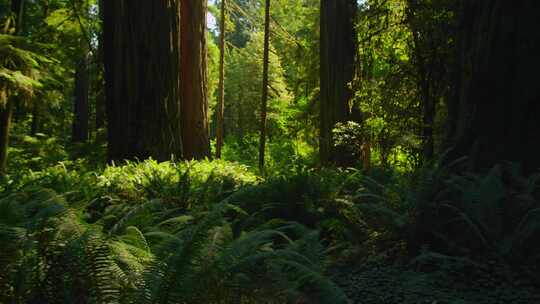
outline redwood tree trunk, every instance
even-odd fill
[[[320,61],[321,77],[320,100],[320,157],[323,165],[337,164],[342,165],[348,162],[347,154],[335,148],[332,131],[336,123],[349,120],[349,102],[352,96],[349,84],[353,79],[355,70],[356,36],[354,25],[357,7],[357,0],[321,0],[321,14],[320,18],[321,38]]]
[[[461,44],[467,47],[464,53],[472,57],[463,58],[463,71],[473,71],[470,77],[464,76],[461,85],[461,97],[458,103],[462,107],[458,133],[459,139],[453,155],[455,157],[462,155],[470,156],[476,170],[482,171],[501,161],[510,161],[520,163],[524,166],[525,171],[530,173],[538,170],[540,165],[540,89],[537,76],[540,69],[540,17],[540,2],[535,0],[521,1],[507,1],[503,0],[491,1],[483,0],[466,6],[465,17],[475,22],[463,22],[473,39],[467,39]],[[465,62],[471,62],[473,66],[468,66]],[[467,116],[467,111],[473,115]]]
[[[180,126],[180,6],[186,1],[176,0],[148,1],[114,0],[116,1],[103,1],[103,21],[104,30],[103,37],[108,127],[108,160],[137,159],[145,159],[149,157],[159,160],[169,160],[171,156],[182,157],[182,144]]]
[[[180,61],[181,73],[180,77],[181,95],[181,127],[184,159],[202,159],[210,156],[209,129],[207,113],[208,107],[207,52],[206,29],[207,0],[180,0],[181,24],[180,44],[181,48],[180,55]]]

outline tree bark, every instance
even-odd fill
[[[180,65],[181,71],[180,75],[181,97],[181,127],[184,159],[202,159],[210,156],[209,129],[207,113],[208,113],[208,90],[206,26],[207,0],[180,0],[181,21],[180,50]]]
[[[260,173],[264,175],[265,169],[265,154],[267,126],[267,115],[268,93],[268,85],[269,55],[269,51],[270,21],[270,0],[265,0],[265,14],[264,35],[263,58],[263,67],[262,88],[261,111],[260,124],[261,122],[260,131],[259,154],[259,167]]]
[[[321,44],[320,55],[321,82],[320,95],[320,141],[319,145],[321,164],[326,165],[336,164],[345,166],[349,159],[345,152],[335,149],[332,131],[336,123],[349,120],[350,110],[349,104],[352,94],[349,84],[353,79],[355,70],[356,36],[354,25],[357,7],[357,0],[321,0],[320,33]]]
[[[219,44],[220,50],[219,75],[218,96],[218,100],[216,128],[216,158],[219,159],[221,158],[221,153],[223,142],[223,136],[224,124],[223,120],[224,116],[224,70],[225,44],[226,24],[225,20],[226,16],[226,0],[221,0],[221,4],[220,35],[220,40]]]
[[[139,159],[153,158],[161,161],[168,160],[173,156],[178,158],[182,156],[182,145],[180,115],[180,93],[182,89],[180,85],[180,8],[186,0],[146,1],[114,0],[116,1],[103,1],[103,35],[105,88],[108,123],[108,160]],[[186,61],[196,59],[185,52]]]
[[[466,155],[471,158],[475,170],[483,171],[502,161],[509,161],[522,164],[524,169],[528,174],[537,171],[540,166],[540,109],[540,87],[537,82],[537,75],[540,68],[540,31],[540,2],[534,0],[511,2],[502,0],[492,1],[484,0],[474,4],[468,4],[464,15],[475,21],[468,24],[472,39],[463,44],[468,46],[465,50],[465,54],[471,54],[463,62],[472,62],[472,68],[463,63],[463,71],[472,71],[468,81],[463,81],[461,85],[462,94],[459,103],[464,114],[468,110],[473,115],[460,117],[460,136],[454,152],[454,156]]]

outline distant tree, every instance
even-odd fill
[[[224,87],[225,65],[225,52],[226,18],[226,0],[221,0],[220,17],[220,32],[219,45],[220,51],[219,72],[218,96],[216,131],[216,158],[221,158],[221,153],[223,142],[224,120],[224,103],[225,91]]]
[[[208,117],[208,84],[207,51],[206,21],[207,15],[207,0],[182,0],[180,3],[181,20],[180,47],[180,79],[181,119],[181,126],[183,149],[183,157],[186,159],[201,159],[210,156],[209,128]]]
[[[268,73],[269,69],[270,29],[270,0],[265,0],[265,11],[264,34],[263,59],[262,91],[260,118],[260,129],[259,152],[259,169],[261,173],[264,173],[265,165],[265,152],[267,132],[267,119],[268,97],[268,91],[269,77]]]
[[[75,73],[74,104],[74,116],[72,134],[72,142],[85,142],[88,140],[89,132],[89,78],[89,67],[90,55],[89,46],[86,40],[81,36],[81,54],[80,58],[76,64]]]
[[[188,100],[184,93],[187,83],[184,76],[181,83],[180,73],[187,70],[190,61],[195,62],[205,55],[187,52],[182,53],[185,62],[180,64],[180,8],[185,9],[187,1],[174,0],[137,2],[125,0],[103,1],[103,38],[108,126],[108,160],[143,159],[150,157],[160,160],[170,159],[172,155],[182,157],[182,144],[180,116],[180,104],[181,96]],[[204,89],[204,83],[199,83],[198,78],[190,84]],[[181,108],[186,113],[190,113],[189,100]],[[184,23],[190,28],[189,14],[185,14]],[[186,41],[190,41],[188,37],[183,36]]]
[[[0,83],[0,111],[0,174],[4,174],[6,170],[10,127],[13,113],[15,93],[12,87],[13,83],[17,86],[17,82],[7,77],[11,75],[2,75],[1,76],[0,80],[5,80]],[[11,11],[12,15],[4,26],[7,31],[17,35],[21,32],[22,26],[24,7],[24,0],[12,0],[11,5]],[[1,59],[2,61],[0,67],[3,68],[8,64],[7,68],[15,69],[22,68],[15,63],[19,60],[11,60],[13,59],[6,56],[11,53],[7,48]],[[9,60],[16,65],[14,66],[9,66]],[[23,64],[25,60],[20,60]],[[16,52],[12,54],[16,56]],[[8,82],[12,85],[8,86]]]
[[[225,92],[227,103],[224,114],[225,122],[225,133],[229,136],[235,136],[241,141],[247,136],[260,135],[260,111],[261,107],[263,67],[261,63],[264,56],[264,32],[253,32],[244,49],[230,48],[228,63],[226,67],[227,81]],[[275,48],[270,42],[268,76],[269,88],[267,122],[267,138],[278,136],[282,131],[283,120],[286,116],[287,107],[291,105],[291,96],[284,78],[285,71]]]
[[[437,134],[436,125],[437,116],[441,114],[439,107],[443,105],[442,100],[447,105],[452,98],[453,86],[451,67],[454,63],[453,57],[455,46],[454,31],[456,19],[453,13],[457,1],[449,0],[437,0],[428,4],[418,0],[407,0],[407,19],[412,38],[410,50],[415,69],[415,80],[417,84],[418,97],[420,101],[421,117],[421,127],[420,134],[422,141],[422,151],[421,156],[424,161],[428,161],[434,158],[437,146],[441,146],[439,150],[445,150],[445,145],[436,145],[436,141],[442,142],[446,134]]]
[[[95,85],[97,91],[96,95],[95,108],[95,125],[96,129],[99,129],[105,127],[106,121],[106,108],[105,85],[103,77],[103,62],[104,58],[103,45],[103,30],[98,35],[98,43],[97,56],[98,76],[96,80],[96,87]],[[99,15],[100,19],[103,19],[103,14],[104,0],[99,0]]]
[[[342,165],[347,165],[350,161],[346,152],[335,149],[332,131],[336,123],[348,121],[350,117],[350,108],[349,103],[353,94],[348,84],[353,80],[355,69],[356,39],[355,24],[357,5],[357,0],[321,0],[320,16],[320,78],[320,157],[323,165],[335,164]]]
[[[41,122],[42,110],[42,104],[39,102],[33,102],[32,107],[32,119],[30,129],[30,134],[31,136],[35,136],[39,131]],[[50,5],[49,0],[44,0],[42,6],[42,14],[43,20],[41,24],[44,29],[47,25],[46,20],[50,13]]]

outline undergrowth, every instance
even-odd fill
[[[408,175],[381,168],[374,168],[368,172],[352,169],[307,169],[301,166],[284,173],[262,178],[254,174],[249,167],[225,161],[165,162],[148,161],[113,165],[100,170],[87,170],[88,163],[70,160],[40,171],[27,170],[5,177],[1,184],[0,203],[0,261],[3,270],[0,275],[0,303],[41,303],[348,303],[347,295],[354,304],[359,293],[364,297],[374,269],[399,269],[400,274],[391,278],[404,277],[408,284],[400,284],[401,296],[365,298],[366,303],[414,303],[418,297],[407,296],[408,291],[427,288],[429,280],[441,281],[446,291],[433,290],[430,297],[445,303],[467,303],[461,295],[448,296],[450,280],[466,284],[468,277],[484,272],[498,280],[517,282],[516,276],[536,287],[535,274],[540,256],[540,202],[537,176],[524,176],[515,164],[501,164],[484,174],[461,173],[459,162],[446,166],[436,163]],[[344,267],[361,270],[359,275],[344,271]],[[520,298],[525,304],[533,295]]]

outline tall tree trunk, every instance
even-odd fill
[[[103,72],[104,55],[103,40],[103,33],[100,32],[98,42],[97,59],[98,73],[96,84],[97,82],[96,88],[97,92],[96,96],[95,113],[95,127],[97,131],[105,126],[106,120],[106,105],[105,86],[105,82]],[[99,10],[100,18],[103,19],[104,0],[99,0]]]
[[[181,53],[180,62],[181,72],[180,76],[181,96],[181,127],[184,159],[202,159],[210,156],[209,129],[207,113],[208,111],[208,96],[207,53],[206,28],[207,0],[180,0],[181,24],[181,32],[180,39]]]
[[[100,129],[105,127],[106,123],[106,103],[105,90],[103,82],[102,76],[98,76],[98,88],[97,88],[95,109],[96,113],[95,120],[95,125],[96,131]],[[97,72],[100,74],[101,74],[101,72]]]
[[[39,132],[40,122],[40,107],[38,102],[34,101],[34,103],[32,105],[32,118],[30,131],[30,135],[33,136],[37,136],[35,135]]]
[[[0,105],[0,175],[6,174],[9,141],[9,137],[11,121],[13,115],[14,99],[13,92],[9,92],[8,88],[1,88],[4,92],[0,91],[0,95],[5,95],[4,105]],[[15,35],[19,35],[22,31],[23,18],[24,12],[24,0],[12,0],[11,7],[12,12],[15,17]]]
[[[354,23],[357,7],[357,0],[321,0],[320,33],[321,37],[320,62],[321,75],[320,102],[320,156],[322,165],[329,165],[333,164],[346,165],[349,158],[344,151],[340,151],[334,147],[332,131],[336,123],[348,121],[350,112],[349,102],[352,96],[349,84],[353,79],[355,70],[356,38]]]
[[[87,42],[81,39],[82,49],[84,53],[82,58],[78,62],[76,67],[75,78],[74,101],[74,116],[72,134],[72,142],[85,142],[88,140],[89,130],[89,71],[88,67],[90,54],[89,54]]]
[[[259,169],[262,175],[265,171],[265,153],[267,126],[267,114],[268,92],[268,85],[269,55],[269,51],[270,21],[270,0],[266,0],[265,5],[265,14],[264,35],[263,58],[263,66],[262,89],[261,112],[260,122],[261,124],[260,128],[259,163]]]
[[[418,0],[408,0],[408,15],[409,27],[412,33],[413,42],[412,51],[412,55],[415,64],[417,79],[416,79],[418,91],[419,91],[421,124],[420,133],[422,144],[421,158],[424,163],[433,159],[435,150],[434,143],[434,128],[436,109],[436,96],[438,92],[435,92],[434,87],[439,85],[435,83],[434,75],[438,72],[433,64],[435,58],[431,58],[438,52],[434,49],[436,43],[434,40],[434,29],[422,23],[428,23],[429,20],[423,19],[426,13],[422,11],[424,9]]]
[[[224,116],[224,69],[225,47],[226,21],[225,23],[226,13],[226,0],[221,0],[220,39],[219,45],[220,49],[219,75],[218,100],[216,130],[216,158],[219,159],[221,158],[221,153],[223,142],[223,136],[224,124],[223,120]]]
[[[145,1],[118,0],[112,1],[105,0],[103,4],[103,23],[104,29],[103,38],[108,127],[108,160],[137,159],[145,159],[149,157],[159,160],[168,160],[173,155],[179,158],[182,154],[182,145],[180,115],[180,19],[180,7],[187,1],[181,0]],[[197,60],[186,53],[190,60]]]
[[[8,152],[9,140],[9,135],[11,122],[13,111],[13,102],[8,99],[6,103],[2,106],[0,106],[0,175],[4,175],[6,173]]]
[[[32,105],[32,117],[30,133],[31,136],[35,136],[39,131],[40,125],[40,117],[41,107],[40,103],[35,100],[34,101]],[[45,27],[46,23],[46,18],[49,16],[50,12],[50,5],[49,0],[44,0],[42,6],[43,4],[43,24]]]
[[[483,0],[467,6],[464,16],[475,22],[465,23],[470,26],[471,44],[466,40],[462,45],[469,45],[464,53],[473,55],[462,61],[474,63],[471,69],[464,64],[463,71],[472,71],[469,81],[463,81],[460,105],[462,109],[461,113],[465,113],[464,109],[473,109],[472,115],[460,117],[460,137],[452,156],[469,155],[477,171],[484,171],[500,161],[510,161],[522,164],[526,172],[531,173],[537,171],[540,166],[540,109],[540,87],[537,82],[537,75],[540,68],[540,31],[540,2],[535,0],[511,2],[503,0],[491,1]],[[462,126],[471,126],[467,130]]]
[[[14,35],[22,35],[24,28],[25,1],[25,0],[11,0],[11,12],[15,18],[13,26],[15,27]],[[21,102],[13,102],[11,111],[14,111],[10,115],[10,119],[13,119],[14,121],[18,121],[22,119],[25,113]]]
[[[21,34],[23,29],[24,13],[25,1],[23,0],[12,0],[11,3],[11,11],[15,18],[15,22],[14,27],[15,25],[15,31],[16,35],[17,35]]]

